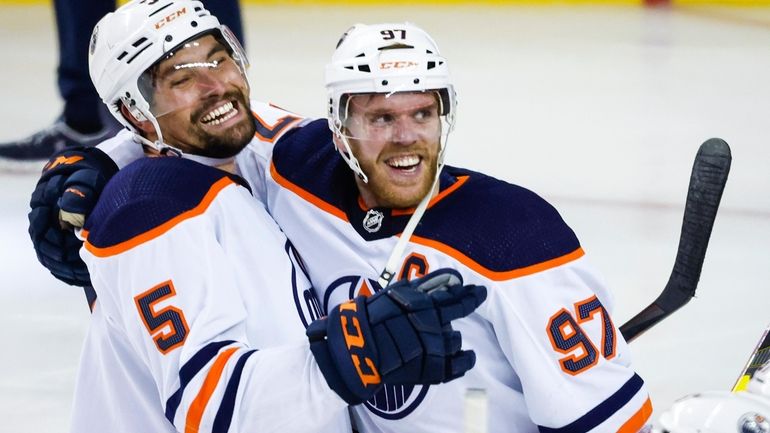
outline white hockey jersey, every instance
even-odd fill
[[[575,235],[549,204],[528,190],[467,170],[445,167],[441,180],[441,191],[430,206],[411,239],[397,278],[412,278],[444,266],[459,270],[466,283],[486,285],[489,298],[474,314],[455,323],[462,333],[465,348],[476,350],[478,364],[461,379],[440,386],[422,387],[389,386],[355,411],[358,428],[365,432],[460,432],[463,428],[463,399],[467,388],[483,388],[488,395],[489,432],[636,432],[644,426],[653,410],[643,380],[631,369],[628,348],[610,316],[612,298],[588,263]],[[326,120],[319,120],[291,132],[272,145],[256,141],[237,159],[240,171],[267,204],[268,210],[301,253],[324,310],[358,294],[379,290],[376,280],[411,213],[383,208],[365,209],[355,185],[353,175],[334,149]]]
[[[347,404],[330,389],[312,356],[304,333],[307,318],[319,317],[317,304],[295,251],[262,206],[237,179],[222,171],[177,158],[145,158],[120,171],[104,191],[83,233],[87,239],[81,254],[89,268],[98,297],[81,361],[71,428],[76,433],[131,432],[350,432]]]
[[[469,387],[487,390],[489,433],[516,432],[636,432],[645,426],[653,409],[644,382],[631,368],[628,347],[611,319],[612,297],[590,266],[574,234],[550,205],[530,191],[471,171],[446,166],[441,178],[441,193],[433,200],[411,240],[396,278],[413,278],[443,266],[459,270],[466,283],[486,285],[489,297],[475,313],[452,324],[463,334],[463,348],[476,350],[477,365],[462,378],[440,386],[420,387],[387,386],[371,400],[353,410],[359,432],[390,432],[444,433],[463,431],[463,397]],[[253,104],[258,126],[256,139],[236,158],[237,168],[302,255],[323,311],[357,294],[378,291],[377,279],[411,212],[363,207],[351,172],[334,149],[325,119],[309,122],[265,104]]]

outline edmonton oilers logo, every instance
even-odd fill
[[[363,221],[363,226],[366,231],[370,233],[374,233],[378,231],[381,227],[384,219],[384,214],[379,211],[374,209],[370,209],[366,214]]]
[[[766,418],[758,413],[750,412],[741,416],[738,422],[738,431],[741,433],[770,433],[770,421]]]
[[[391,385],[385,384],[374,396],[364,403],[368,410],[378,416],[387,419],[400,419],[405,417],[418,407],[425,397],[430,386],[416,385]]]

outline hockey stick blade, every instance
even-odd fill
[[[731,153],[728,144],[719,138],[712,138],[703,143],[700,147],[695,158],[689,185],[678,249],[673,269],[668,282],[664,289],[655,301],[619,328],[626,341],[630,342],[687,303],[695,294],[712,228],[731,165]]]

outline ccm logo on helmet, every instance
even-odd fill
[[[186,8],[187,7],[184,7],[166,16],[155,24],[155,28],[156,30],[162,28],[165,24],[174,20],[174,19],[187,13]]]
[[[354,302],[350,301],[339,305],[340,313],[341,325],[346,344],[351,354],[351,358],[361,381],[364,386],[380,384],[381,378],[372,360],[364,355],[359,356],[354,352],[364,352],[358,349],[363,349],[365,345],[364,337],[361,331],[358,319],[353,313],[358,309]],[[370,374],[362,371],[361,359],[362,357]]]
[[[397,69],[410,68],[418,66],[418,63],[413,61],[394,61],[390,62],[383,62],[379,65],[381,70],[390,69]]]

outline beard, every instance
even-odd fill
[[[195,136],[199,143],[204,143],[203,147],[197,150],[197,154],[202,156],[221,159],[233,157],[242,151],[252,139],[256,132],[256,126],[254,118],[248,114],[250,111],[250,104],[242,92],[233,91],[226,94],[223,99],[237,101],[237,110],[244,110],[247,114],[243,120],[223,133],[214,135],[208,132],[198,125],[198,120],[210,110],[211,106],[197,110],[190,115],[190,124],[195,126],[189,131]]]
[[[364,187],[374,196],[378,207],[385,207],[395,209],[406,209],[416,207],[424,197],[430,193],[437,171],[437,154],[431,154],[424,159],[425,169],[423,175],[415,185],[404,186],[393,183],[385,173],[377,171],[376,163],[369,161],[359,161],[362,169],[368,176],[368,183],[364,183],[356,176],[356,180],[359,184],[359,188]]]

